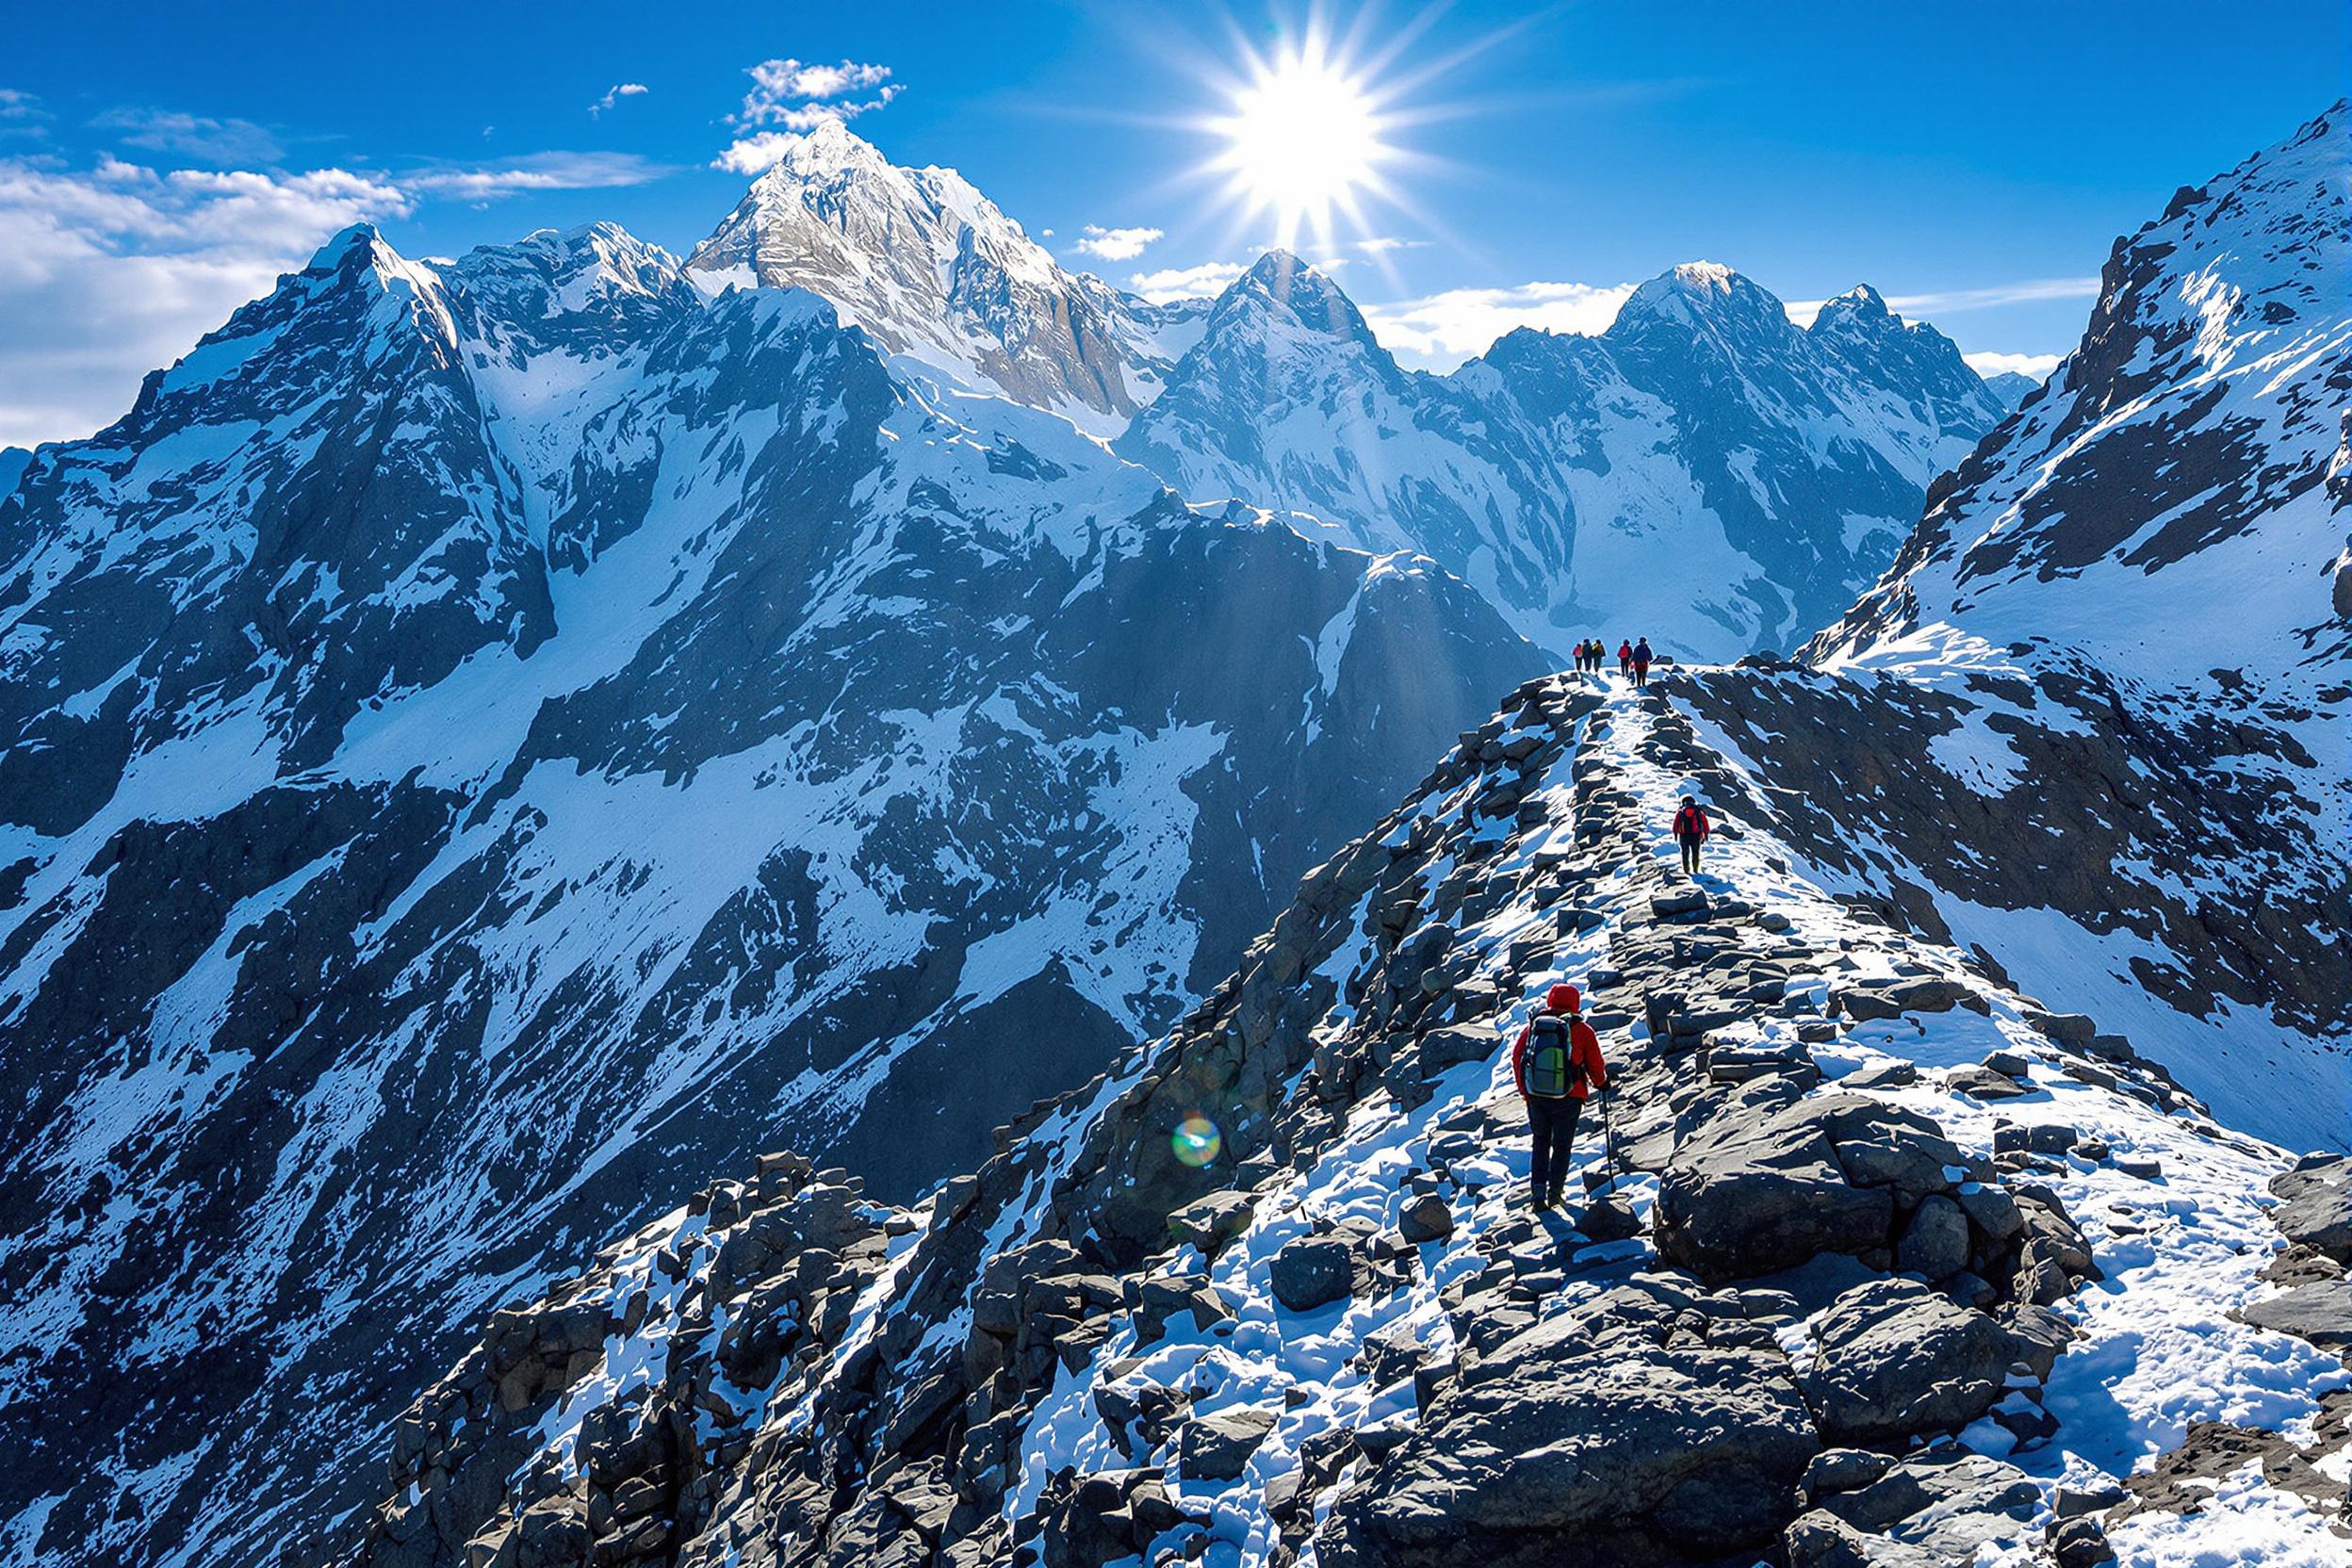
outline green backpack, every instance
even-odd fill
[[[1569,1021],[1559,1014],[1544,1013],[1532,1020],[1527,1071],[1528,1093],[1531,1098],[1559,1099],[1570,1097],[1573,1087],[1581,1083],[1585,1073],[1575,1060]]]

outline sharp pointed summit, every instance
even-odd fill
[[[1067,272],[1011,219],[952,169],[899,167],[835,119],[780,139],[777,162],[756,179],[740,204],[689,256],[686,270],[708,291],[735,286],[802,287],[823,296],[889,354],[904,356],[969,387],[1004,394],[1103,434],[1118,432],[1156,387],[1161,364],[1147,347],[1157,318],[1152,307]]]

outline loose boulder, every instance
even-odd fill
[[[1289,1242],[1275,1254],[1269,1268],[1271,1288],[1278,1301],[1288,1311],[1298,1313],[1314,1312],[1349,1296],[1355,1273],[1355,1251],[1348,1240],[1338,1236],[1309,1236]]]
[[[1675,1561],[1767,1549],[1794,1511],[1795,1486],[1821,1445],[1782,1360],[1771,1352],[1618,1342],[1585,1352],[1551,1337],[1526,1356],[1508,1356],[1509,1372],[1449,1387],[1430,1405],[1419,1430],[1338,1498],[1318,1549],[1328,1568],[1444,1568],[1473,1561],[1484,1568],[1535,1568],[1562,1561],[1620,1562]]]
[[[2013,1336],[1985,1313],[1965,1309],[1909,1279],[1872,1280],[1843,1293],[1815,1323],[1816,1362],[1798,1380],[1826,1440],[1860,1446],[1894,1444],[1916,1434],[1956,1430],[1983,1414],[2001,1396],[2007,1369],[2020,1355]]]
[[[1183,1477],[1187,1480],[1230,1481],[1240,1478],[1249,1461],[1277,1421],[1274,1412],[1248,1407],[1196,1416],[1183,1426],[1178,1434],[1178,1455]]]

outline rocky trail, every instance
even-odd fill
[[[1525,684],[1378,827],[1315,871],[1236,972],[1165,1037],[999,1133],[994,1157],[906,1210],[868,1200],[856,1181],[782,1153],[639,1231],[539,1303],[498,1313],[482,1342],[401,1421],[383,1506],[298,1556],[391,1565],[1164,1563],[1373,1565],[1622,1563],[2343,1563],[2352,1417],[2352,1217],[2342,1157],[2295,1157],[2228,1129],[2126,1040],[1998,980],[1974,956],[1835,898],[1740,785],[1740,763],[1701,743],[1665,680],[1637,695],[1611,679],[1561,676]],[[1507,1048],[1531,1000],[1560,978],[1585,986],[1616,1087],[1579,1133],[1568,1209],[1532,1214]],[[1725,811],[1695,882],[1675,870],[1663,824],[1690,788]]]

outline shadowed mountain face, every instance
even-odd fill
[[[1713,659],[1790,645],[1845,608],[1891,559],[1934,475],[1964,455],[2007,411],[1938,333],[1897,318],[1867,286],[1826,302],[1810,329],[1796,328],[1779,301],[1732,270],[1702,262],[1676,268],[1634,292],[1609,331],[1595,338],[1518,330],[1450,376],[1400,369],[1336,286],[1292,256],[1268,255],[1217,302],[1161,395],[1131,425],[1117,446],[1193,498],[1237,495],[1314,514],[1353,543],[1422,551],[1478,587],[1521,633],[1561,657],[1585,635],[1648,636],[1663,651]]]
[[[339,1506],[318,1484],[487,1308],[595,1234],[778,1141],[825,1152],[901,1198],[987,1152],[988,1127],[1091,1071],[1224,967],[1289,884],[1535,662],[1475,594],[1419,562],[1339,549],[1242,508],[1195,512],[1058,419],[1002,400],[943,400],[807,292],[757,288],[707,299],[670,257],[602,227],[419,266],[355,230],[145,386],[132,414],[90,441],[43,448],[0,509],[0,1079],[15,1114],[0,1180],[1,1404],[14,1445],[0,1513],[36,1523],[5,1555],[35,1560],[249,1562]]]

